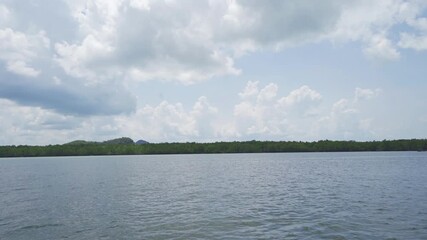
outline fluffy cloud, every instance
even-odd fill
[[[372,36],[372,37],[368,46],[364,49],[364,53],[370,57],[379,59],[390,60],[395,60],[399,59],[400,55],[400,54],[397,50],[392,44],[390,40],[383,36],[379,35],[375,36]]]
[[[142,138],[152,141],[205,141],[240,136],[244,138],[248,134],[254,134],[259,132],[258,126],[251,126],[247,129],[235,129],[240,132],[225,127],[235,128],[238,126],[228,126],[219,116],[220,110],[210,104],[207,98],[202,96],[195,102],[191,108],[186,108],[182,103],[171,103],[164,101],[155,106],[147,105],[139,107],[137,111],[129,115],[120,115],[112,118],[102,116],[82,117],[70,115],[59,114],[54,111],[36,107],[25,107],[8,100],[0,100],[2,107],[0,111],[0,120],[2,124],[0,130],[3,134],[0,144],[32,144],[36,142],[40,144],[46,144],[59,143],[76,139],[100,140],[120,136],[130,136],[136,139]],[[248,115],[242,108],[242,103],[236,105],[236,116],[232,116],[236,120],[227,123],[235,122],[240,125],[250,118],[266,121],[266,116],[262,116],[267,109],[267,102],[260,101],[258,106],[251,106],[260,110],[253,115]],[[273,117],[275,113],[271,112],[269,116]],[[254,96],[255,103],[258,96]],[[266,127],[270,123],[263,123]],[[239,108],[242,112],[238,113]],[[266,131],[269,135],[271,132]]]
[[[7,67],[5,68],[11,72],[22,75],[32,77],[36,77],[40,74],[40,70],[36,70],[26,65],[28,64],[23,61],[12,61],[7,63]]]
[[[74,17],[79,24],[79,29],[87,35],[80,43],[72,44],[66,42],[55,45],[59,56],[58,60],[65,70],[72,69],[72,71],[83,76],[94,76],[111,69],[110,74],[123,78],[141,81],[154,79],[167,80],[176,80],[186,84],[192,83],[213,77],[228,74],[239,74],[239,70],[234,67],[234,60],[212,41],[209,29],[204,30],[204,17],[209,15],[210,7],[208,2],[190,2],[186,4],[158,1],[153,2],[145,1],[112,1],[106,4],[95,1],[82,2],[68,1]]]
[[[246,86],[244,90],[238,94],[242,99],[250,98],[258,95],[259,91],[258,86],[259,82],[257,81],[249,81]],[[276,86],[275,88],[277,88]]]
[[[61,143],[64,139],[76,137],[76,134],[81,122],[74,117],[61,115],[49,110],[45,110],[38,107],[31,107],[21,106],[9,100],[0,99],[0,123],[1,121],[0,130],[2,136],[0,139],[0,145],[21,144],[44,144]]]
[[[234,126],[227,126],[231,130],[226,131],[222,128],[218,131],[221,133],[229,133],[238,136],[248,136],[259,137],[260,135],[281,137],[290,136],[293,128],[298,128],[297,125],[311,118],[310,113],[315,112],[316,107],[322,99],[321,95],[307,86],[303,86],[290,92],[287,96],[277,97],[278,87],[275,83],[271,83],[261,89],[257,88],[259,83],[250,81],[245,88],[239,95],[242,101],[234,106]]]
[[[422,8],[427,6],[427,3],[421,1],[423,5],[416,9],[412,9],[408,6],[406,10],[413,13],[406,18],[406,23],[414,29],[416,33],[400,32],[400,40],[397,45],[402,48],[406,48],[413,49],[419,51],[423,50],[427,50],[427,17],[417,17]]]
[[[414,49],[418,51],[425,50],[427,50],[427,30],[425,34],[425,35],[418,36],[411,34],[406,33],[402,33],[400,36],[399,46],[403,48],[409,48]]]
[[[207,98],[202,95],[194,104],[192,108],[187,109],[180,103],[171,103],[164,101],[156,106],[146,105],[138,109],[135,113],[130,116],[121,116],[116,118],[116,125],[125,135],[137,138],[143,137],[150,141],[164,141],[166,138],[169,141],[192,141],[196,140],[205,141],[213,137],[213,125],[217,118],[218,109],[210,104]]]
[[[308,104],[322,100],[322,96],[317,92],[311,89],[307,86],[303,86],[293,91],[287,96],[282,98],[278,101],[280,105],[281,105],[287,108],[296,106],[297,105],[301,106],[301,104],[308,103]]]
[[[335,102],[332,106],[329,114],[325,114],[318,119],[315,124],[316,133],[331,139],[369,139],[377,135],[373,126],[374,119],[370,116],[366,116],[364,113],[366,107],[364,103],[378,96],[382,93],[382,89],[368,89],[356,88],[354,92],[354,96],[349,98],[343,98]]]
[[[258,88],[259,82],[250,81],[239,95],[241,98],[241,102],[235,105],[233,119],[230,119],[229,123],[217,129],[217,136],[245,139],[260,139],[314,140],[326,137],[332,139],[369,139],[375,135],[374,126],[374,117],[364,113],[370,101],[382,93],[382,89],[374,89],[356,88],[352,96],[338,100],[329,107],[322,102],[323,98],[321,94],[308,86],[302,86],[292,91],[288,94],[284,96],[277,96],[278,88],[277,84],[271,83],[263,88]],[[261,96],[267,92],[271,93],[267,101],[263,101],[267,98]]]
[[[361,100],[368,100],[373,98],[381,94],[382,90],[378,88],[376,89],[368,89],[356,88],[355,93],[355,100],[353,101],[357,102]]]
[[[28,65],[33,61],[48,48],[50,44],[49,39],[45,37],[45,32],[40,32],[34,35],[27,35],[21,32],[15,31],[9,28],[5,29],[0,29],[0,42],[2,43],[0,47],[0,60],[6,61],[6,69],[11,72],[22,75],[32,77],[36,77],[40,74],[40,70],[37,70]]]
[[[59,58],[54,47],[63,44],[61,38],[68,37],[68,41],[72,40],[72,34],[67,34],[63,29],[74,29],[65,18],[69,12],[64,12],[66,5],[61,4],[57,1],[48,1],[41,6],[39,1],[34,1],[28,4],[19,4],[15,1],[6,1],[0,8],[1,17],[8,21],[0,23],[0,83],[0,98],[9,99],[23,105],[32,106],[37,106],[47,109],[51,109],[61,113],[77,115],[104,115],[128,113],[135,109],[136,101],[122,82],[110,77],[102,79],[102,74],[90,77],[77,74],[78,70],[71,67],[64,72],[61,68],[64,64],[58,60]],[[52,24],[52,19],[49,19],[45,13],[46,9],[52,9],[53,15],[62,15],[57,17],[58,24]],[[93,54],[93,50],[87,52],[74,50],[77,54]],[[28,11],[31,11],[32,19],[28,18]],[[59,40],[62,42],[55,42],[51,40]],[[63,34],[58,36],[56,33]]]
[[[389,36],[398,27],[405,26],[421,34],[419,25],[422,25],[423,19],[422,14],[427,7],[426,1],[412,1],[394,0],[370,1],[361,0],[357,1],[348,2],[346,6],[342,9],[340,18],[336,23],[335,30],[330,33],[328,37],[332,41],[361,41],[364,45],[363,52],[370,58],[385,60],[396,60],[400,58],[400,52],[398,47],[405,48],[410,48],[409,44],[405,44],[408,38],[406,33],[402,33],[400,41],[396,42]]]
[[[194,104],[192,108],[187,109],[180,103],[171,103],[164,101],[156,106],[147,105],[139,109],[134,115],[120,117],[116,123],[119,129],[136,138],[143,136],[154,141],[161,141],[166,138],[170,141],[204,141],[265,139],[286,140],[316,140],[321,139],[325,136],[331,139],[369,139],[375,136],[375,117],[365,114],[368,103],[382,94],[382,90],[378,89],[356,88],[352,96],[338,100],[330,106],[324,105],[321,94],[307,86],[302,86],[283,96],[278,95],[278,84],[270,83],[261,88],[258,81],[249,81],[242,91],[238,95],[241,101],[234,105],[233,115],[225,115],[226,109],[211,105],[206,97],[200,97]]]
[[[239,74],[240,70],[235,67],[235,59],[246,53],[268,49],[280,50],[286,47],[324,40],[339,41],[360,41],[365,45],[364,51],[369,57],[391,60],[399,59],[400,54],[394,43],[387,35],[394,26],[403,22],[412,27],[414,21],[421,22],[417,17],[421,12],[414,9],[426,7],[422,3],[396,0],[377,1],[373,4],[369,1],[357,1],[345,3],[334,0],[318,3],[307,1],[289,2],[229,1],[225,2],[203,1],[190,1],[178,4],[174,1],[111,1],[107,4],[97,0],[89,1],[67,1],[72,17],[78,25],[80,40],[62,41],[55,44],[57,56],[56,60],[67,73],[74,76],[94,79],[111,77],[141,81],[154,80],[178,81],[185,84],[191,84],[217,76]]]
[[[67,142],[77,139],[98,140],[103,140],[120,136],[129,136],[136,140],[142,138],[152,142],[242,140],[258,139],[265,140],[315,140],[327,138],[334,139],[369,139],[375,135],[375,116],[364,114],[367,106],[375,97],[380,96],[381,90],[356,88],[352,96],[338,100],[330,106],[325,103],[321,94],[307,86],[297,88],[284,95],[279,94],[278,84],[271,83],[261,87],[258,82],[250,81],[242,91],[236,95],[240,95],[240,101],[234,104],[232,115],[227,114],[227,106],[218,107],[211,104],[207,98],[203,96],[198,98],[191,106],[186,106],[181,103],[163,101],[156,105],[146,104],[138,107],[134,113],[112,116],[77,116],[69,114],[61,114],[54,111],[37,107],[31,107],[21,106],[9,100],[0,100],[0,115],[2,138],[0,138],[0,144],[47,144]]]

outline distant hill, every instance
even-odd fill
[[[64,144],[65,145],[97,145],[101,144],[116,145],[132,145],[136,143],[130,138],[128,137],[122,137],[120,138],[119,138],[108,140],[102,142],[90,141],[81,140],[77,140]]]
[[[108,140],[103,142],[103,144],[124,144],[126,145],[135,144],[133,140],[131,138],[127,137],[121,137],[123,138],[119,138]]]
[[[148,144],[149,144],[149,142],[144,140],[138,140],[135,144],[139,145]]]
[[[99,144],[99,142],[91,141],[80,140],[76,140],[68,143],[62,144],[65,145],[90,145]]]

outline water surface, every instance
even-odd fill
[[[0,239],[322,239],[427,239],[427,153],[423,152],[359,153],[296,153],[134,156],[19,158],[0,159]]]

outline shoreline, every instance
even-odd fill
[[[179,143],[159,143],[137,144],[118,144],[96,143],[70,144],[57,145],[37,146],[20,145],[18,146],[0,146],[0,157],[32,157],[85,156],[104,156],[127,155],[160,155],[183,154],[203,154],[246,153],[298,153],[343,152],[373,152],[406,151],[414,151],[423,152],[427,151],[427,139],[403,139],[399,140],[389,140],[365,142],[349,141],[339,141],[323,140],[315,142],[279,141],[256,141],[234,142],[196,143],[195,142]]]

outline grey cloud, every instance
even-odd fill
[[[122,10],[121,15],[117,23],[117,41],[114,45],[115,51],[112,56],[111,65],[120,65],[125,68],[134,67],[144,71],[150,71],[150,66],[156,65],[168,72],[173,68],[177,68],[185,72],[189,72],[193,71],[208,76],[212,75],[233,74],[233,69],[228,69],[226,55],[211,40],[207,29],[207,34],[199,32],[196,19],[201,16],[200,13],[206,12],[209,8],[207,2],[197,1],[193,1],[191,5],[185,6],[187,4],[177,4],[170,6],[162,2],[153,2],[149,11],[143,11],[129,7]],[[177,76],[173,73],[166,76],[172,78]]]
[[[55,43],[64,41],[73,42],[80,36],[79,27],[72,16],[68,5],[63,1],[50,0],[20,1],[5,0],[1,2],[10,12],[6,26],[0,25],[0,29],[5,28],[18,37],[30,46],[24,49],[16,47],[12,47],[18,44],[12,41],[10,49],[2,49],[10,56],[16,56],[12,60],[20,60],[22,67],[27,67],[25,62],[29,62],[28,66],[33,67],[37,72],[33,78],[26,77],[24,73],[20,75],[12,73],[10,66],[11,59],[2,59],[6,62],[0,62],[0,98],[9,99],[22,105],[41,107],[47,109],[51,109],[64,114],[88,116],[89,115],[110,115],[133,112],[136,107],[136,99],[123,85],[120,81],[112,79],[98,79],[93,83],[84,78],[76,78],[68,75],[57,65],[55,49],[52,47]],[[54,78],[61,80],[55,84]]]
[[[190,21],[187,17],[171,14],[164,15],[163,11],[154,8],[150,11],[145,13],[135,9],[128,9],[118,24],[118,28],[116,48],[117,49],[115,61],[124,65],[138,64],[142,66],[154,58],[170,58],[186,62],[189,66],[198,67],[202,67],[206,65],[212,64],[209,54],[213,51],[201,42],[199,42],[183,30]]]
[[[63,50],[58,54],[64,63],[73,64],[79,63],[78,69],[105,73],[105,69],[114,69],[125,74],[136,70],[141,73],[133,78],[145,80],[150,79],[176,80],[186,83],[191,83],[215,76],[230,74],[238,74],[239,70],[234,67],[232,52],[241,47],[241,41],[250,41],[256,44],[256,48],[263,47],[275,47],[285,44],[295,44],[313,40],[323,33],[333,28],[340,15],[340,6],[336,0],[330,0],[322,3],[314,3],[310,1],[300,1],[296,2],[288,1],[239,1],[235,3],[239,11],[232,11],[234,2],[222,3],[207,1],[185,1],[180,3],[161,1],[153,1],[149,3],[148,9],[133,8],[128,1],[115,3],[114,11],[101,9],[95,4],[81,7],[81,14],[85,17],[78,23],[88,29],[97,29],[87,34],[92,34],[91,42],[99,45],[104,44],[101,48],[109,49],[109,53],[98,53],[89,57],[81,53],[89,50],[90,42],[82,40],[80,44],[58,46]],[[66,49],[77,48],[80,54],[74,54],[78,60],[72,63],[66,60],[74,58]],[[238,23],[229,22],[230,18],[237,19]]]
[[[68,6],[66,5],[64,1],[52,0],[34,0],[30,1],[18,0],[2,0],[2,3],[6,5],[11,12],[11,19],[9,22],[13,28],[25,31],[36,32],[44,30],[52,41],[57,42],[65,40],[70,41],[74,41],[77,36],[77,26],[70,14]]]
[[[56,130],[71,130],[75,129],[80,126],[81,126],[82,123],[80,119],[74,118],[72,119],[49,119],[41,123],[42,126],[47,129]]]
[[[311,41],[320,35],[325,33],[334,27],[340,16],[340,1],[331,0],[325,1],[277,1],[273,0],[269,1],[260,1],[252,0],[248,1],[236,1],[241,9],[233,15],[238,21],[242,21],[242,25],[236,27],[231,24],[225,27],[226,31],[222,31],[221,37],[233,41],[240,38],[245,38],[253,40],[262,46],[267,46],[273,44],[284,43],[288,42],[294,44],[301,42]]]
[[[0,98],[4,98],[12,100],[20,104],[30,106],[39,106],[48,109],[52,109],[61,113],[75,115],[107,115],[125,113],[131,113],[136,107],[136,99],[128,92],[121,87],[116,85],[110,86],[106,85],[96,86],[85,86],[74,78],[75,85],[73,87],[72,82],[65,85],[58,85],[40,82],[34,85],[34,79],[30,79],[5,72],[0,72]]]

